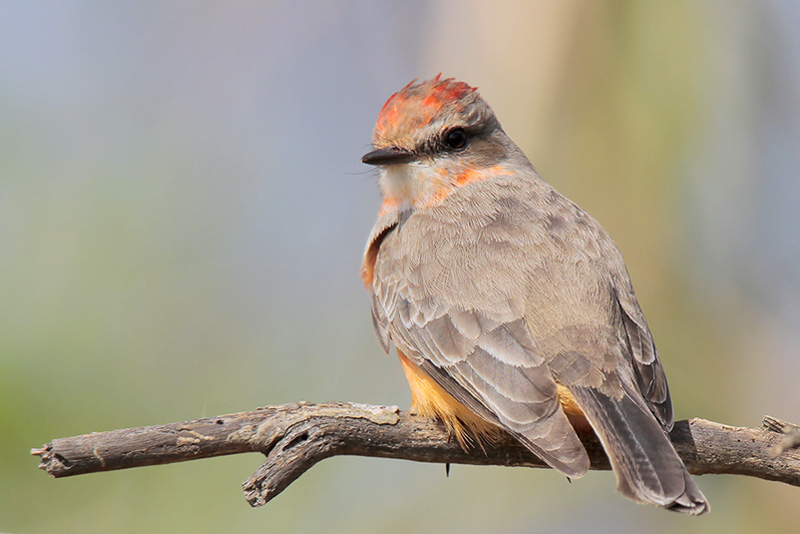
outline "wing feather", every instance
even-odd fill
[[[638,387],[648,406],[660,422],[667,430],[671,430],[673,423],[673,411],[671,398],[665,374],[656,349],[652,336],[639,306],[633,294],[633,290],[628,282],[629,291],[618,291],[617,297],[621,313],[622,324],[626,333]]]
[[[414,313],[415,304],[405,295],[398,296],[397,314],[391,324],[391,336],[400,349],[453,397],[489,422],[499,425],[515,435],[549,464],[568,476],[577,478],[585,473],[589,466],[588,455],[560,407],[555,383],[543,357],[538,354],[522,319],[508,324],[478,320],[478,313],[465,310],[446,312],[421,324],[412,319],[421,315]],[[498,325],[489,331],[475,327],[481,323]]]

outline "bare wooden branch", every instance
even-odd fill
[[[40,457],[40,467],[54,477],[60,477],[248,452],[262,452],[267,460],[243,485],[247,500],[253,507],[266,504],[317,462],[335,455],[352,455],[404,459],[425,462],[512,466],[547,467],[542,461],[509,436],[466,453],[439,425],[391,407],[348,403],[314,404],[301,402],[185,422],[95,433],[55,440],[31,453]],[[797,448],[796,426],[767,416],[762,429],[733,427],[701,419],[677,421],[670,437],[691,474],[740,474],[800,486],[800,452]],[[609,469],[608,459],[594,435],[582,438],[590,456],[592,469]]]

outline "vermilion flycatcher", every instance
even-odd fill
[[[459,81],[437,79],[410,84],[389,98],[379,116],[373,138],[374,148],[361,161],[379,167],[383,203],[366,247],[361,276],[371,295],[374,326],[385,351],[393,341],[412,390],[412,412],[441,420],[463,445],[491,437],[499,428],[510,433],[551,466],[570,478],[582,477],[589,468],[589,458],[575,431],[594,430],[605,448],[618,481],[618,490],[633,500],[691,514],[707,512],[707,502],[666,436],[674,421],[667,382],[649,330],[639,306],[620,251],[597,221],[542,180],[521,150],[508,138],[490,107],[473,88]]]

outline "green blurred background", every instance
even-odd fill
[[[612,474],[592,473],[571,485],[551,471],[454,466],[446,479],[443,466],[361,458],[335,458],[318,465],[263,509],[248,508],[238,485],[261,463],[258,454],[54,480],[37,470],[29,451],[53,438],[115,428],[171,422],[302,400],[408,405],[411,397],[396,358],[383,355],[373,335],[367,298],[357,278],[362,248],[380,202],[374,175],[360,163],[382,102],[410,80],[443,73],[475,84],[546,179],[601,220],[622,250],[670,378],[677,418],[698,416],[735,425],[757,426],[765,413],[800,423],[800,31],[800,3],[789,1],[584,2],[375,1],[161,2],[114,3],[90,1],[0,2],[0,531],[19,533],[82,532],[595,532],[727,532],[783,531],[800,520],[800,489],[742,477],[705,475],[697,480],[713,504],[709,517],[689,518],[630,503],[615,493]]]

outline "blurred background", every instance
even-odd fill
[[[362,249],[380,203],[375,175],[358,161],[369,148],[372,126],[385,99],[412,79],[451,75],[477,86],[544,178],[603,222],[623,252],[670,379],[678,419],[698,416],[734,425],[758,426],[764,413],[800,423],[800,3],[787,1],[581,2],[378,1],[160,2],[113,3],[89,1],[0,2],[0,531],[19,533],[80,532],[577,532],[747,532],[798,524],[800,489],[743,477],[705,475],[697,480],[712,504],[712,514],[697,520],[634,504],[615,494],[613,474],[593,472],[571,485],[551,470],[453,466],[448,479],[442,466],[363,458],[333,458],[314,468],[263,509],[249,509],[238,485],[262,462],[257,454],[53,480],[37,469],[29,450],[56,437],[210,416],[300,400],[409,405],[410,395],[397,359],[383,354],[373,334],[367,297],[358,278]]]

